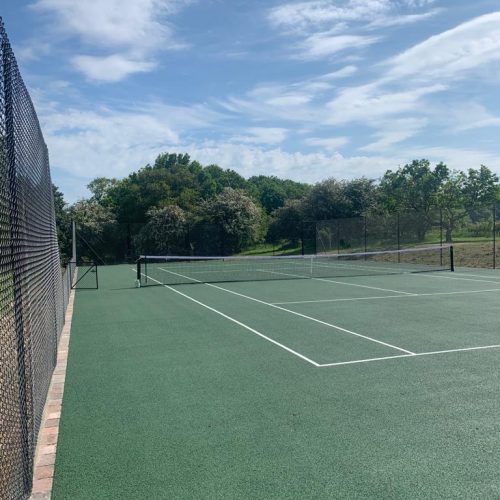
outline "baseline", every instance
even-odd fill
[[[420,357],[433,355],[444,354],[459,352],[476,351],[481,350],[496,349],[500,349],[500,344],[493,345],[481,346],[466,348],[462,348],[427,352],[402,355],[398,355],[385,357],[372,358],[349,361],[321,364],[318,366],[319,368],[341,366],[345,365],[358,364],[379,361],[394,359],[399,358]]]

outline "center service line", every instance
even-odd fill
[[[385,346],[405,353],[408,355],[415,355],[415,353],[413,352],[385,342],[352,331],[330,323],[325,322],[316,318],[311,317],[283,307],[254,298],[210,283],[203,283],[202,281],[159,267],[159,269],[165,272],[170,273],[195,282],[201,283],[214,288],[251,300],[276,309],[284,311],[289,313],[321,324],[348,334],[359,337],[372,342],[380,344]]]

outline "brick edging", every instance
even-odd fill
[[[32,492],[30,500],[50,500],[53,482],[56,452],[66,372],[75,293],[75,289],[71,290],[65,317],[65,321],[58,347],[57,362],[51,381],[45,405],[35,453],[35,461]]]

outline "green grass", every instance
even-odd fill
[[[246,249],[238,254],[244,256],[250,256],[254,255],[259,256],[287,255],[298,255],[302,253],[302,249],[301,244],[295,245],[288,243],[282,243],[274,245],[266,243],[256,245],[252,248]]]
[[[232,322],[163,287],[131,289],[135,274],[126,266],[100,268],[100,291],[77,291],[52,499],[276,498],[494,498],[500,496],[500,426],[497,407],[500,396],[499,349],[405,358],[320,369]],[[365,297],[362,301],[286,305],[293,311],[420,352],[467,347],[500,342],[498,330],[498,293],[379,299],[373,297],[398,293],[310,280],[283,281],[259,283],[224,283],[222,288],[270,302],[357,298]],[[206,285],[186,285],[175,289],[322,363],[399,354],[392,349]],[[486,282],[450,280],[418,276],[361,277],[341,280],[354,284],[418,293],[485,290],[496,286]],[[475,270],[490,280],[500,280],[500,274]]]

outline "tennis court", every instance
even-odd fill
[[[221,275],[220,263],[157,262],[141,268],[142,278],[158,285],[133,288],[138,269],[130,265],[99,268],[99,291],[79,290],[76,296],[68,368],[55,471],[53,498],[363,498],[496,497],[500,495],[500,331],[498,327],[500,272],[472,269],[395,274],[371,271],[373,262],[343,262],[367,271],[355,276],[332,277],[308,271],[311,262],[279,262],[279,273],[287,273],[286,279],[253,279],[245,273],[234,281]],[[235,261],[224,264],[229,274],[235,276]],[[261,261],[253,270],[270,272]],[[387,267],[387,259],[376,259],[377,267]]]

